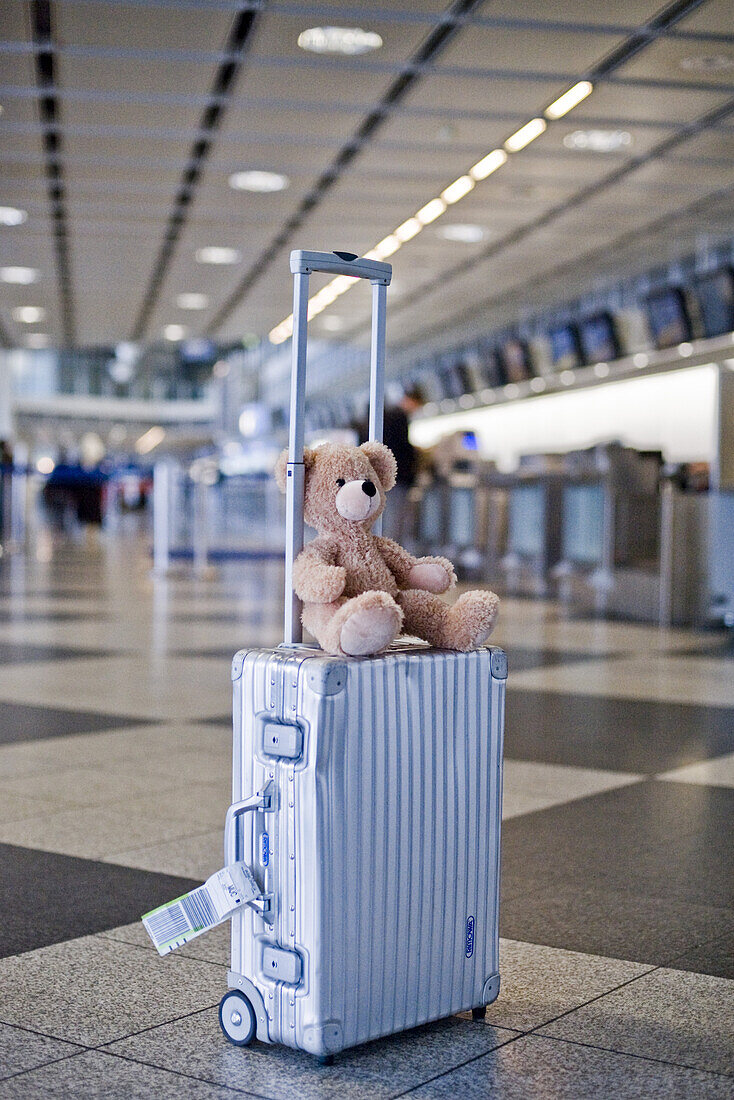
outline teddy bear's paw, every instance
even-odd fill
[[[340,648],[347,656],[365,656],[377,653],[386,648],[397,636],[402,625],[403,614],[401,610],[390,596],[383,592],[364,593],[353,600],[355,610],[351,610],[341,627],[340,634]]]
[[[494,628],[499,613],[499,600],[496,594],[487,590],[475,590],[462,595],[450,609],[447,627],[450,647],[458,650],[467,651],[475,649],[484,644]]]
[[[412,567],[408,579],[408,583],[411,588],[424,590],[432,593],[439,594],[444,592],[451,586],[452,576],[444,566],[436,562],[419,562]]]

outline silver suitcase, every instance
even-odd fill
[[[298,601],[291,597],[292,563],[302,545],[302,422],[308,276],[313,269],[361,275],[373,282],[373,331],[370,433],[376,439],[382,420],[385,289],[390,280],[391,266],[337,254],[294,252],[290,263],[296,277],[295,295],[286,567],[286,643],[274,650],[241,651],[233,658],[233,798],[225,828],[225,863],[243,861],[251,867],[263,894],[257,908],[243,907],[233,914],[229,989],[220,1006],[220,1023],[228,1040],[244,1046],[253,1039],[295,1047],[327,1061],[343,1049],[464,1010],[480,1015],[499,993],[498,928],[503,717],[507,662],[502,650],[492,646],[468,653],[442,651],[407,641],[376,657],[339,659],[300,642]]]

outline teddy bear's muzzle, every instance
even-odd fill
[[[381,498],[374,483],[370,480],[355,480],[347,483],[341,487],[336,496],[336,509],[342,517],[351,521],[362,521],[377,513],[381,505]]]

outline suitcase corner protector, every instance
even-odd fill
[[[327,696],[339,695],[346,687],[348,672],[346,661],[328,657],[309,660],[305,663],[306,685],[318,695]]]
[[[482,994],[482,1000],[483,1004],[488,1005],[494,1002],[499,995],[500,989],[500,974],[497,972],[488,977],[484,984]]]
[[[501,680],[506,680],[508,676],[508,663],[507,656],[504,650],[498,647],[492,646],[491,651],[490,664],[491,674],[494,679]]]
[[[232,682],[236,682],[241,677],[245,660],[248,654],[249,650],[239,650],[234,656],[232,660],[231,671],[231,678]]]

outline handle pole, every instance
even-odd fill
[[[303,459],[304,439],[307,320],[309,280],[308,273],[296,272],[294,278],[292,365],[290,406],[289,449],[286,476],[286,536],[285,559],[284,639],[287,645],[302,641],[301,604],[293,587],[293,565],[303,546],[303,517],[305,470]]]
[[[372,282],[372,314],[370,380],[369,439],[381,442],[383,437],[384,405],[385,336],[387,286],[381,282]],[[373,530],[376,535],[382,535],[382,515],[373,523]]]

